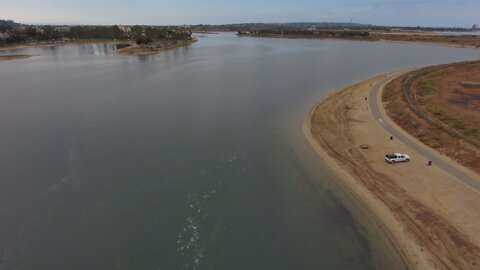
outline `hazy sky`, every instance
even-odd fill
[[[480,23],[480,0],[295,0],[169,0],[84,0],[80,1],[64,0],[32,0],[22,1],[0,0],[0,19],[12,19],[21,23],[83,24],[151,24],[155,25],[176,24],[213,24],[255,22],[320,22],[324,21],[337,22],[347,22],[351,18],[354,22],[384,25],[427,26],[454,26],[469,27],[475,23]]]

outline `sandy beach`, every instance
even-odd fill
[[[336,175],[351,196],[366,206],[376,218],[375,222],[388,236],[409,269],[480,269],[480,199],[479,194],[439,168],[427,165],[427,161],[398,141],[390,140],[389,136],[372,116],[366,99],[373,85],[384,80],[386,75],[381,75],[336,91],[315,105],[304,122],[303,131],[308,141],[317,153]],[[385,162],[382,158],[386,152],[401,152],[411,155],[411,162],[392,165]],[[387,75],[390,80],[404,72],[398,72]],[[362,144],[368,144],[369,148],[363,150],[358,147]]]

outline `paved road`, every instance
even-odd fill
[[[464,183],[464,184],[477,191],[480,192],[480,180],[465,173],[461,170],[440,158],[438,154],[428,151],[415,142],[410,139],[384,121],[378,107],[377,96],[379,92],[390,79],[386,78],[374,85],[369,95],[369,102],[370,110],[374,118],[382,127],[396,139],[415,151],[426,159],[426,162],[430,159],[433,163],[433,166],[436,166],[442,169]]]

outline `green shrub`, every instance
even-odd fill
[[[421,96],[429,95],[434,93],[435,91],[434,87],[433,82],[431,79],[427,78],[421,78],[418,82],[419,91],[417,91],[417,94]]]
[[[480,136],[480,131],[474,128],[466,128],[463,132],[466,136],[470,136],[475,137]]]

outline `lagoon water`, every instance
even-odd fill
[[[417,45],[360,42],[239,38],[229,33],[201,37],[193,46],[145,57],[111,55],[113,45],[91,44],[0,52],[36,54],[35,58],[0,62],[0,269],[71,269],[385,269],[403,269],[400,258],[380,231],[370,224],[368,215],[346,194],[304,141],[300,128],[306,113],[318,99],[339,87],[379,74],[404,68],[480,58],[478,51]]]

